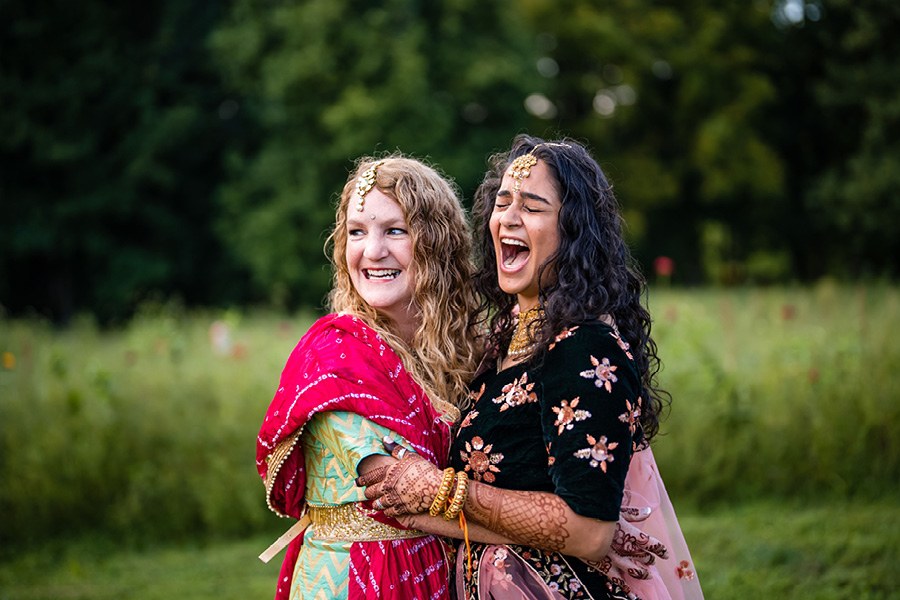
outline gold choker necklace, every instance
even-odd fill
[[[507,351],[507,357],[517,358],[529,354],[533,349],[536,343],[533,337],[533,326],[537,320],[543,316],[543,309],[538,305],[524,312],[519,314],[516,329],[509,344]]]

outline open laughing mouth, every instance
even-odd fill
[[[500,238],[501,260],[503,266],[508,269],[513,269],[524,265],[527,261],[530,255],[530,249],[526,243],[520,240],[513,238]]]
[[[398,269],[364,269],[363,272],[367,280],[391,280],[395,279],[399,276],[401,271]]]

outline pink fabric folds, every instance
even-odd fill
[[[670,500],[658,470],[652,450],[648,447],[633,454],[626,479],[623,506],[637,509],[642,515],[650,515],[632,524],[643,532],[663,543],[669,551],[666,559],[656,558],[655,564],[648,566],[649,578],[639,580],[626,572],[623,576],[632,593],[642,600],[701,600],[703,595],[689,551]]]
[[[504,545],[491,545],[486,547],[477,567],[478,594],[473,600],[565,600],[564,596],[547,585],[524,560]],[[464,552],[458,552],[456,568],[456,598],[467,599],[464,584],[466,570]]]
[[[344,314],[330,314],[316,321],[292,352],[282,373],[280,383],[268,409],[257,439],[256,465],[259,473],[265,482],[268,475],[271,488],[267,498],[270,508],[278,514],[300,519],[305,511],[306,472],[301,445],[297,443],[286,456],[269,462],[279,444],[301,429],[315,413],[338,410],[354,412],[397,433],[410,443],[418,454],[441,468],[446,467],[450,438],[449,426],[434,408],[422,389],[407,372],[400,358],[377,333],[357,317]],[[302,541],[301,535],[289,544],[279,577],[276,599],[286,598]],[[372,518],[402,529],[398,522],[377,512]]]
[[[350,556],[348,600],[449,600],[449,567],[446,548],[434,535],[421,538],[372,542],[358,542],[351,545]]]
[[[348,315],[328,315],[318,320],[296,346],[283,370],[278,390],[270,404],[257,439],[256,463],[259,474],[265,480],[271,466],[266,460],[280,442],[304,426],[311,416],[319,412],[342,410],[357,413],[396,432],[413,445],[417,453],[442,468],[446,465],[450,436],[449,427],[433,407],[422,389],[406,371],[400,359],[379,335],[358,318]],[[270,507],[280,514],[300,519],[304,505],[305,479],[304,459],[298,445],[281,464],[271,489]]]

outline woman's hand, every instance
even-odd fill
[[[360,476],[356,480],[357,486],[366,487],[365,494],[366,498],[374,501],[373,507],[383,511],[386,516],[395,517],[422,513],[428,511],[438,491],[443,474],[430,462],[394,443],[385,441],[385,447],[397,461],[392,464],[379,467]]]
[[[651,509],[635,510],[631,507],[623,506],[615,531],[610,550],[606,557],[597,563],[591,563],[613,581],[628,590],[628,586],[625,579],[626,575],[638,580],[645,580],[651,577],[648,567],[654,564],[657,558],[662,559],[668,558],[668,551],[665,545],[658,539],[645,533],[633,524],[648,518]]]

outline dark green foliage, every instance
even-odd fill
[[[3,215],[0,225],[0,302],[16,313],[31,307],[61,320],[88,306],[104,319],[124,316],[149,294],[179,295],[192,304],[242,299],[241,287],[232,285],[237,272],[212,228],[213,194],[221,178],[221,156],[229,135],[219,112],[224,99],[204,46],[204,38],[219,16],[219,2],[118,4],[90,1],[76,3],[5,3],[0,11],[4,23],[1,85],[4,110],[0,114]]]
[[[250,0],[237,3],[229,17],[212,38],[212,47],[222,71],[264,132],[261,147],[232,156],[229,181],[221,188],[222,211],[220,228],[271,300],[281,305],[318,305],[330,282],[322,250],[327,231],[334,219],[333,205],[357,156],[400,151],[432,161],[471,193],[483,174],[485,155],[507,143],[527,122],[521,99],[535,86],[526,27],[499,4],[468,1],[444,3],[404,0],[378,3],[323,0],[300,3],[277,3],[264,9]]]
[[[239,304],[260,301],[282,307],[319,306],[330,281],[323,246],[332,218],[333,201],[358,156],[401,151],[431,160],[455,180],[470,198],[492,152],[504,149],[516,132],[575,137],[590,145],[617,187],[634,249],[646,269],[658,255],[675,258],[674,283],[770,283],[823,277],[896,277],[900,212],[900,68],[897,64],[900,9],[888,0],[779,0],[752,2],[597,3],[584,0],[520,0],[513,2],[394,0],[376,3],[351,0],[182,2],[111,6],[98,2],[32,4],[13,0],[0,4],[4,23],[0,64],[0,304],[16,315],[36,311],[63,321],[76,310],[92,310],[103,322],[127,316],[146,298],[180,298],[188,305]]]

